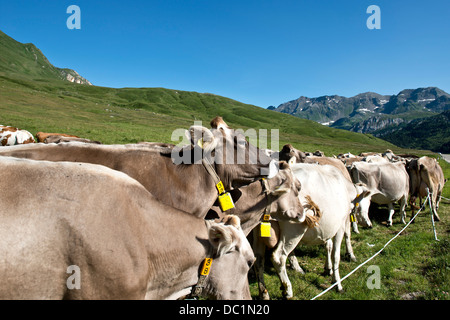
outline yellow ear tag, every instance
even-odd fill
[[[261,236],[262,237],[270,237],[271,235],[270,229],[271,231],[271,226],[270,222],[261,222],[260,226]]]
[[[356,220],[354,214],[352,214],[350,215],[351,221],[352,222],[356,222]]]
[[[224,186],[222,182],[223,181],[218,181],[220,182],[216,184],[216,188],[217,188],[219,194],[223,194],[225,191]]]
[[[220,206],[222,211],[224,212],[235,207],[233,200],[229,192],[222,194],[218,196]]]
[[[267,222],[269,221],[271,216],[269,215],[271,214],[265,214],[263,215],[263,219],[266,223]]]
[[[355,205],[357,208],[359,206],[359,202],[358,201]]]
[[[203,138],[202,138],[198,140],[197,143],[198,146],[203,149],[203,142],[204,144]]]
[[[203,266],[200,274],[206,276],[209,274],[213,259],[211,258],[205,258]]]

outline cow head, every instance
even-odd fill
[[[296,149],[290,144],[285,144],[279,154],[280,161],[281,160],[288,161],[293,157],[295,158],[297,163],[303,163],[305,162],[306,154],[303,152]]]
[[[418,159],[413,159],[409,160],[406,160],[406,164],[405,167],[409,177],[409,185],[410,189],[409,191],[411,196],[413,197],[417,197],[419,193],[419,190],[421,182],[420,176]]]
[[[240,219],[236,216],[229,215],[224,218],[225,223],[220,223],[210,222],[208,227],[209,237],[209,241],[213,249],[213,260],[203,295],[211,299],[241,300],[245,298],[249,298],[250,294],[247,280],[248,272],[255,260],[255,257],[252,249],[240,226]]]
[[[288,163],[284,161],[280,161],[279,166],[280,170],[275,176],[267,180],[268,189],[267,191],[269,202],[268,208],[272,217],[278,220],[294,219],[299,222],[304,222],[305,218],[303,206],[301,204],[298,196],[301,189],[301,183],[293,174]],[[290,163],[295,163],[295,158],[291,158]]]
[[[207,158],[214,166],[226,189],[237,188],[250,183],[262,176],[270,176],[275,174],[277,170],[274,165],[275,163],[265,151],[261,150],[249,143],[244,135],[241,131],[232,129],[225,123],[221,117],[216,117],[211,122],[211,130],[201,126],[192,126],[187,133],[193,147],[193,151],[197,154],[196,159]]]
[[[355,215],[358,223],[364,227],[372,227],[372,224],[369,218],[369,211],[371,195],[370,192],[365,185],[361,184],[357,184],[355,187],[357,194],[356,198],[352,200],[352,211]]]

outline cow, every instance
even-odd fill
[[[21,130],[17,128],[9,126],[4,126],[0,125],[0,145],[5,146],[12,146],[22,144],[28,144],[33,143],[35,142],[34,138],[31,133],[25,130]]]
[[[401,222],[405,223],[406,214],[405,209],[409,193],[409,177],[406,171],[404,164],[400,162],[392,163],[378,163],[356,162],[348,167],[353,183],[361,183],[367,186],[370,191],[370,201],[379,204],[387,204],[389,209],[389,214],[387,226],[392,226],[392,217],[395,211],[393,204],[398,201],[400,205]],[[368,213],[369,207],[368,203],[361,204],[361,210]]]
[[[87,139],[83,138],[75,137],[71,137],[55,135],[50,135],[45,138],[44,143],[48,144],[49,143],[57,143],[55,144],[66,142],[79,142],[84,143],[101,144],[101,142],[94,140]]]
[[[278,220],[289,219],[296,221],[303,222],[306,218],[303,213],[303,208],[298,198],[298,194],[301,189],[301,184],[293,175],[288,163],[281,161],[279,171],[274,177],[266,179],[262,179],[240,188],[234,189],[229,192],[234,201],[235,207],[227,211],[226,214],[232,214],[238,216],[241,222],[241,228],[246,236],[259,224],[264,213],[269,213],[271,217]],[[221,219],[224,214],[217,203],[212,208],[207,217]]]
[[[321,213],[313,224],[301,223],[278,220],[279,229],[277,238],[273,241],[276,245],[271,257],[272,262],[281,281],[284,289],[283,293],[288,299],[293,297],[292,286],[286,272],[286,259],[299,243],[304,244],[325,244],[327,249],[327,260],[325,266],[326,271],[333,275],[334,281],[338,283],[338,290],[342,290],[339,271],[341,239],[346,235],[346,247],[351,259],[355,260],[350,240],[350,218],[352,211],[361,225],[368,227],[371,226],[367,213],[359,210],[361,202],[368,202],[369,191],[362,186],[356,186],[345,178],[338,169],[332,166],[300,163],[290,165],[294,175],[301,182],[302,186],[299,197],[303,206],[307,210],[303,215],[316,216]],[[257,259],[255,265],[257,270],[260,294],[263,299],[268,299],[269,295],[265,286],[262,272],[263,268],[260,257],[264,256],[264,247],[261,243],[261,238],[256,238],[253,247]]]
[[[303,152],[295,148],[290,144],[285,144],[279,154],[279,159],[282,160],[289,161],[293,157],[295,157],[297,163],[317,163],[321,165],[325,165],[325,164],[334,166],[340,170],[344,177],[351,181],[350,176],[344,164],[340,160],[333,158],[329,157],[325,157],[322,151],[321,155],[306,156]]]
[[[212,130],[199,126],[191,126],[187,132],[191,145],[165,148],[159,146],[155,148],[140,144],[136,145],[103,145],[79,143],[43,144],[9,147],[0,149],[0,155],[39,160],[80,162],[104,165],[110,168],[124,172],[138,181],[160,201],[173,207],[184,210],[203,219],[218,197],[214,176],[214,171],[223,183],[225,190],[230,190],[250,183],[259,178],[275,175],[276,170],[270,157],[246,141],[245,137],[237,130],[230,129],[220,116],[211,121]],[[211,160],[213,172],[208,171],[202,160],[206,158]],[[227,163],[228,158],[242,160],[242,163],[231,162]]]
[[[285,144],[279,154],[279,159],[287,161],[293,157],[296,159],[296,163],[317,163],[321,165],[330,165],[334,166],[341,171],[343,175],[348,181],[352,182],[351,178],[347,169],[343,162],[339,159],[334,158],[330,157],[320,156],[306,156],[306,154],[301,151],[296,149],[290,144]],[[355,220],[352,224],[352,229],[355,233],[359,233],[359,229]]]
[[[432,207],[430,209],[433,213],[435,220],[440,221],[437,211],[439,207],[440,197],[446,180],[444,176],[443,171],[436,159],[425,156],[418,159],[412,159],[407,162],[406,166],[410,180],[410,204],[412,208],[411,219],[414,215],[414,204],[418,196],[421,204],[422,198],[426,198],[428,194],[427,189],[429,190],[431,198],[430,198]]]
[[[0,245],[0,299],[100,299],[176,299],[192,293],[192,288],[202,288],[197,293],[204,297],[218,299],[242,299],[247,282],[247,274],[255,258],[250,245],[242,231],[239,220],[236,216],[228,216],[225,223],[204,220],[159,202],[140,183],[123,173],[103,166],[83,163],[39,161],[9,157],[0,157],[1,168],[0,181],[2,192],[0,199],[0,231],[2,238]],[[199,271],[206,258],[213,258],[208,275],[200,281]]]
[[[48,143],[45,141],[47,137],[52,136],[69,137],[76,138],[80,138],[79,136],[61,133],[53,133],[37,132],[36,136],[37,142],[44,143]]]
[[[386,157],[379,155],[368,155],[363,158],[362,161],[370,163],[383,163],[394,162],[392,161],[391,161]]]

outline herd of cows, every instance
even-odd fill
[[[392,224],[395,203],[399,203],[401,222],[406,223],[405,209],[409,202],[414,211],[417,197],[424,199],[431,194],[431,209],[437,221],[440,196],[445,182],[443,171],[434,158],[395,155],[389,150],[383,154],[368,153],[357,156],[345,153],[335,157],[301,152],[289,144],[277,151],[259,149],[248,142],[240,131],[231,129],[220,116],[210,122],[211,128],[192,126],[186,133],[191,143],[182,147],[161,143],[145,143],[121,145],[108,145],[74,136],[55,133],[38,133],[36,139],[27,131],[0,125],[1,194],[0,199],[0,258],[0,299],[180,299],[198,296],[214,299],[251,299],[248,282],[248,272],[254,266],[261,298],[269,300],[269,293],[264,283],[264,258],[267,247],[271,250],[271,259],[282,284],[285,298],[293,298],[293,289],[286,271],[287,258],[296,270],[303,272],[292,252],[300,244],[325,245],[327,253],[326,269],[341,290],[339,270],[341,244],[343,239],[350,258],[355,259],[351,243],[351,232],[358,232],[358,225],[370,228],[369,209],[370,203],[385,204],[389,207],[388,226]],[[193,159],[191,163],[174,164],[173,154]],[[77,286],[70,286],[72,265],[78,270]],[[244,161],[228,161],[243,156]],[[199,160],[193,155],[202,154]]]

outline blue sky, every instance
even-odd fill
[[[450,93],[450,0],[413,1],[399,0],[341,0],[279,1],[251,0],[132,0],[128,1],[64,0],[0,0],[0,29],[18,41],[35,43],[55,66],[72,68],[96,85],[111,87],[158,87],[218,94],[243,102],[263,107],[279,104],[303,96],[314,97],[334,94],[350,96],[369,91],[385,94],[397,94],[401,89],[436,86]],[[366,27],[367,7],[373,4],[381,8],[381,30],[370,30]],[[81,10],[81,30],[69,30],[66,26],[67,15],[66,10],[69,5],[78,5]]]

